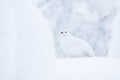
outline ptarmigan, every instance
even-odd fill
[[[93,51],[90,45],[85,41],[79,38],[72,35],[67,31],[64,31],[60,32],[60,46],[63,51],[66,55],[66,57],[74,58],[77,57],[91,57],[95,56]]]

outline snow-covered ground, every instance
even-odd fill
[[[74,58],[70,59],[72,58],[57,59],[56,62],[56,76],[55,74],[56,80],[120,80],[120,59],[106,58],[98,57],[100,58]]]

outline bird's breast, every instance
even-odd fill
[[[64,49],[64,52],[71,53],[72,52],[77,53],[75,52],[80,52],[82,49],[83,51],[82,47],[83,46],[78,43],[76,43],[78,42],[72,39],[67,38],[65,39],[64,37],[62,40],[61,38],[60,45],[63,51]]]

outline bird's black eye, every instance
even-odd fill
[[[67,33],[67,31],[64,32]]]
[[[63,32],[60,33],[63,34]]]

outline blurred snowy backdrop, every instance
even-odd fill
[[[56,49],[57,55],[57,57],[66,57],[66,56],[62,50],[59,43],[60,42],[59,35],[61,30],[68,29],[71,33],[72,34],[77,37],[81,38],[89,43],[94,51],[96,56],[104,56],[102,57],[108,56],[109,50],[110,41],[112,36],[112,27],[114,26],[111,26],[114,19],[117,14],[118,10],[118,5],[120,4],[117,4],[116,0],[33,0],[33,2],[37,5],[39,9],[43,11],[44,15],[48,20],[54,35]]]
[[[46,20],[43,16],[43,15],[33,3],[32,0],[0,0],[0,80],[49,80],[54,80],[53,78],[51,79],[54,66],[54,64],[53,66],[55,60],[54,47],[54,41],[52,36],[53,36],[49,26]],[[48,40],[49,38],[49,42]]]
[[[55,51],[55,46],[56,44],[57,57],[67,57],[62,51],[59,45],[59,37],[60,31],[66,28],[70,30],[73,35],[83,39],[90,43],[95,52],[97,56],[107,56],[116,57],[120,57],[120,35],[119,37],[120,31],[120,6],[119,8],[120,2],[113,2],[109,0],[105,0],[106,2],[100,0],[100,2],[96,1],[90,1],[62,0],[40,0],[36,1],[30,0],[0,0],[0,80],[55,80],[55,74],[60,75],[55,72],[61,71],[65,69],[73,73],[70,78],[74,80],[81,78],[74,77],[79,74],[79,71],[81,76],[85,73],[85,78],[90,78],[86,80],[91,80],[90,75],[86,75],[86,72],[91,74],[91,77],[98,77],[94,80],[99,80],[99,77],[109,80],[120,80],[119,77],[120,72],[119,71],[119,60],[114,62],[113,58],[107,59],[109,58],[90,58],[70,59],[68,64],[71,63],[70,67],[67,67],[66,60],[68,59],[61,59],[56,60]],[[62,80],[67,78],[61,76],[56,77]],[[56,61],[58,65],[60,60],[60,66],[56,67]],[[75,60],[81,63],[79,64],[73,61]],[[101,77],[101,75],[107,76],[105,77]],[[64,68],[61,66],[66,66]],[[58,70],[54,70],[57,68]],[[84,77],[80,76],[78,77]],[[54,37],[53,35],[54,32]],[[110,40],[110,45],[109,43]],[[55,45],[54,44],[55,41]]]

